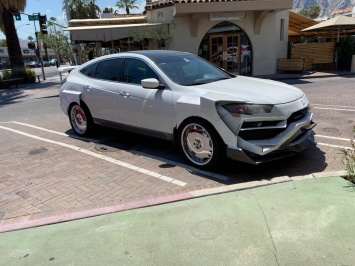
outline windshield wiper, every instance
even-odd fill
[[[196,82],[188,84],[184,85],[186,86],[190,86],[197,85],[202,85],[208,83],[206,82]]]
[[[210,82],[214,82],[227,79],[230,79],[230,77],[223,77],[216,79]]]

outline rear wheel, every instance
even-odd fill
[[[215,166],[221,157],[221,153],[223,144],[214,128],[208,123],[200,119],[190,119],[184,123],[180,126],[179,135],[179,145],[180,149],[188,161],[195,166],[202,169],[209,169]]]
[[[92,118],[90,112],[86,106],[81,106],[75,103],[71,106],[69,114],[69,118],[71,126],[75,133],[80,136],[86,136],[90,135],[93,131],[93,123]]]

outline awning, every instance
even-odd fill
[[[70,31],[72,41],[105,41],[117,40],[133,36],[134,32],[141,28],[145,28],[154,27],[162,25],[161,23],[142,23],[138,24],[127,24],[113,25],[91,26],[69,27],[63,30]]]
[[[291,11],[289,13],[289,36],[305,36],[314,35],[314,33],[308,33],[302,32],[300,31],[306,28],[314,25],[318,24],[318,22],[314,20],[303,16],[298,14]]]
[[[339,41],[340,33],[340,32],[345,33],[351,33],[355,31],[355,18],[350,17],[342,15],[333,18],[322,22],[316,25],[303,29],[302,32],[308,32],[321,31],[329,33],[336,33],[337,35],[337,41]]]

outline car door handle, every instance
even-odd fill
[[[129,93],[125,92],[119,92],[119,95],[126,97],[129,97],[131,95]]]

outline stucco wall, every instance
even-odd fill
[[[268,14],[265,18],[262,25],[260,34],[254,34],[254,12],[245,12],[244,18],[240,20],[233,20],[229,21],[244,30],[249,37],[252,45],[253,53],[253,75],[262,75],[273,74],[277,71],[276,67],[278,58],[287,57],[288,21],[289,11]],[[200,14],[197,32],[197,37],[191,37],[190,32],[190,15],[174,15],[174,7],[169,7],[151,11],[147,13],[149,22],[155,22],[170,23],[170,32],[173,36],[173,40],[168,49],[173,50],[186,51],[197,55],[200,43],[206,32],[221,21],[210,21],[210,13]],[[284,19],[284,39],[280,41],[280,29],[281,19]]]

